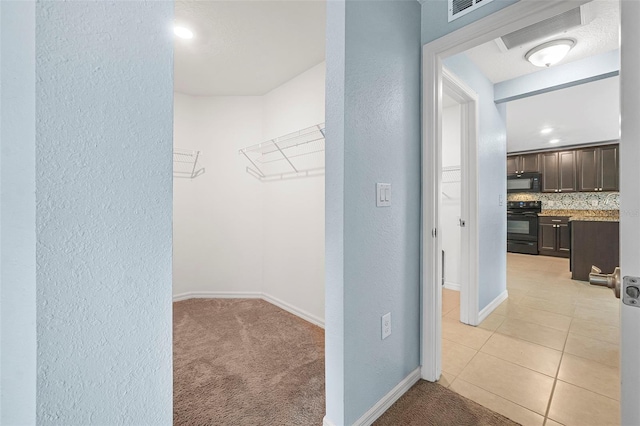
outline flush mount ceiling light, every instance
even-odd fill
[[[192,31],[185,27],[179,26],[174,26],[174,34],[178,37],[185,39],[191,39],[194,37],[194,33]]]
[[[534,65],[540,67],[548,67],[562,60],[576,43],[574,40],[568,39],[559,39],[544,43],[532,49],[526,53],[525,58],[527,60]]]
[[[553,139],[548,142],[551,144],[555,144],[560,142],[560,139]]]
[[[544,128],[539,132],[544,135],[544,134],[548,134],[552,132],[553,130],[553,128],[547,127],[545,128]]]

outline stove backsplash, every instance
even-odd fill
[[[542,210],[619,210],[619,192],[592,192],[577,192],[575,193],[511,193],[507,195],[507,201],[536,201],[538,200],[542,202]]]

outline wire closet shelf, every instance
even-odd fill
[[[179,148],[174,148],[173,153],[173,177],[194,179],[205,172],[204,168],[198,169],[198,159],[201,153],[200,151],[191,150]]]
[[[269,181],[324,175],[325,124],[321,123],[274,139],[239,150],[239,154],[243,155],[250,164],[246,168],[246,172],[261,181]]]

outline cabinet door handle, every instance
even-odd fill
[[[556,219],[552,219],[553,222],[560,222],[563,220]]]
[[[555,192],[558,192],[558,189],[556,189]]]
[[[558,192],[562,192],[561,188],[560,190],[559,188]]]

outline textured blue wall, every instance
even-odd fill
[[[172,146],[173,99],[172,2],[36,2],[36,134],[37,328],[38,350],[37,391],[37,424],[125,424],[170,425],[172,421],[172,295],[171,262],[172,240]]]
[[[415,1],[333,1],[328,3],[327,84],[327,154],[326,196],[327,298],[326,316],[327,360],[327,419],[337,425],[352,424],[419,365],[420,321],[420,121],[420,4]],[[376,208],[376,182],[392,183],[392,207]],[[381,340],[381,316],[387,312],[392,314],[392,336]]]
[[[35,1],[1,1],[0,7],[0,235],[0,425],[35,425],[36,387],[36,283],[35,178]]]
[[[480,225],[479,230],[479,310],[483,309],[506,289],[506,204],[506,127],[503,116],[494,102],[493,85],[466,55],[462,53],[444,60],[444,65],[479,95],[479,117],[478,154],[478,208]],[[503,196],[503,206],[499,205],[498,196]]]

